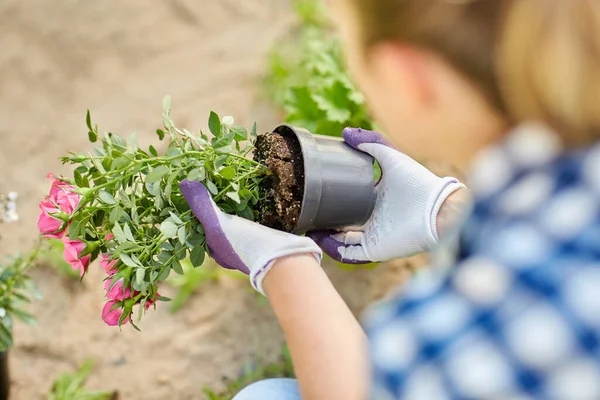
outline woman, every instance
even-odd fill
[[[253,287],[267,296],[283,328],[291,352],[298,380],[269,380],[249,386],[235,400],[272,399],[570,399],[600,399],[600,145],[595,144],[600,131],[600,3],[596,0],[332,0],[351,71],[391,144],[377,133],[355,129],[344,130],[346,143],[377,158],[383,169],[374,216],[360,232],[321,232],[303,238],[276,231],[221,213],[199,182],[182,182],[182,192],[205,228],[212,255],[223,266],[249,273]],[[371,310],[366,321],[369,340],[320,267],[321,250],[343,262],[384,261],[433,249],[466,202],[467,190],[454,178],[438,178],[405,154],[448,162],[472,172],[468,184],[475,203],[461,231],[455,266],[448,270],[432,267],[430,276],[409,282],[407,292]]]

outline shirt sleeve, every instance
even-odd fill
[[[400,399],[407,400],[437,399],[510,399],[515,400],[538,399],[600,399],[600,265],[595,257],[573,249],[574,243],[555,241],[535,225],[514,218],[498,226],[492,238],[479,243],[477,250],[446,273],[432,270],[418,274],[408,285],[406,292],[374,307],[366,315],[365,324],[371,343],[373,381],[372,400]]]

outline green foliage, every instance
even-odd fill
[[[344,128],[349,126],[372,129],[372,122],[365,107],[364,98],[354,85],[348,75],[343,59],[339,41],[331,31],[328,19],[320,0],[296,0],[293,5],[301,23],[301,29],[299,33],[276,44],[270,54],[269,70],[266,82],[269,97],[284,110],[286,122],[305,128],[314,133],[335,136],[340,136]]]
[[[284,346],[282,353],[278,362],[268,364],[261,361],[254,363],[248,362],[244,365],[242,373],[238,379],[227,382],[227,386],[225,390],[221,392],[216,392],[207,388],[203,390],[209,400],[229,400],[242,389],[252,383],[269,378],[290,377],[294,377],[294,372],[291,357],[288,349]]]
[[[35,318],[30,314],[24,311],[23,307],[31,302],[31,298],[42,298],[26,271],[31,267],[38,256],[41,244],[39,242],[34,250],[27,256],[18,255],[13,257],[4,263],[0,263],[0,351],[5,351],[13,345],[13,320],[16,318],[28,324],[35,324]]]
[[[100,391],[91,391],[84,388],[86,382],[92,371],[93,365],[92,360],[87,360],[77,372],[71,374],[67,373],[61,374],[59,378],[54,382],[47,397],[48,400],[116,400],[117,396],[116,392]]]
[[[76,166],[73,179],[67,181],[83,196],[77,208],[69,218],[68,237],[85,242],[86,248],[80,256],[91,254],[93,260],[101,254],[108,254],[111,260],[117,260],[118,273],[112,278],[114,283],[123,277],[125,286],[135,294],[131,301],[123,301],[121,322],[131,315],[133,305],[164,298],[157,295],[157,284],[167,278],[171,271],[183,275],[182,260],[189,258],[195,267],[201,265],[208,251],[203,227],[193,215],[179,189],[179,183],[186,178],[203,182],[212,194],[215,202],[225,212],[253,220],[256,216],[256,206],[259,200],[259,184],[267,169],[263,165],[248,158],[256,133],[255,126],[248,132],[245,128],[233,125],[233,117],[221,118],[211,111],[208,123],[212,138],[202,132],[194,134],[185,129],[177,128],[170,117],[171,101],[168,95],[163,102],[163,128],[156,131],[160,140],[169,140],[166,154],[159,155],[152,145],[146,151],[139,147],[136,137],[132,135],[128,140],[113,133],[99,134],[97,126],[93,125],[89,113],[86,117],[90,141],[97,141],[101,146],[94,149],[94,154],[73,154],[62,161]]]

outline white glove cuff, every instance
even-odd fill
[[[303,254],[311,254],[320,265],[322,258],[322,251],[311,239],[307,238],[301,238],[307,240],[302,246],[296,247],[291,246],[287,249],[283,249],[275,255],[271,254],[269,260],[261,263],[262,267],[252,269],[249,277],[252,287],[263,295],[267,296],[263,288],[263,280],[271,269],[277,260],[284,257]]]
[[[430,235],[428,235],[428,244],[430,248],[438,243],[439,243],[439,238],[437,226],[437,216],[443,204],[450,195],[459,189],[467,187],[455,178],[451,177],[442,178],[442,182],[439,186],[439,191],[437,196],[432,196],[433,202],[431,209],[429,228],[430,228]]]

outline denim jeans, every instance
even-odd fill
[[[248,386],[238,393],[232,400],[301,400],[299,389],[296,379],[286,378],[278,378],[276,379],[269,379],[256,382]]]

